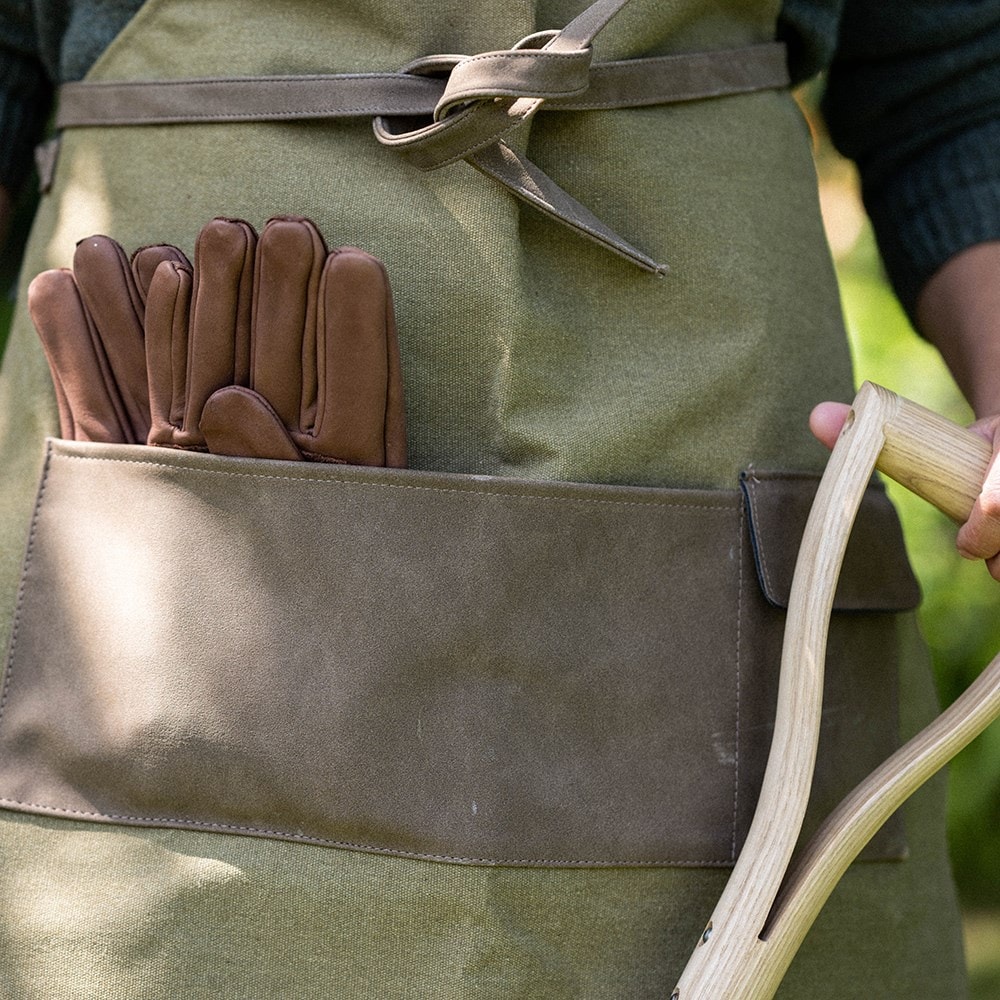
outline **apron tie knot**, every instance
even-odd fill
[[[401,73],[419,76],[447,76],[447,82],[429,123],[412,127],[413,120],[377,115],[372,125],[379,143],[397,151],[422,170],[432,170],[463,160],[501,183],[516,196],[646,270],[662,275],[667,268],[627,242],[504,140],[533,117],[547,99],[568,99],[584,93],[591,83],[592,40],[629,0],[598,0],[563,29],[531,34],[509,49],[470,56],[440,55],[425,56],[403,67]]]
[[[400,128],[395,119],[382,115],[374,119],[375,134],[383,145],[398,150],[421,169],[434,169],[462,160],[483,147],[495,143],[530,119],[547,99],[570,98],[584,93],[590,85],[591,46],[567,51],[546,49],[560,36],[558,32],[540,32],[521,40],[511,49],[469,56],[453,55],[433,55],[420,58],[403,67],[401,73],[418,76],[446,77],[445,87],[428,124],[415,128]]]

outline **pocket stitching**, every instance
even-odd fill
[[[89,462],[130,464],[168,470],[182,470],[198,474],[279,481],[311,483],[316,485],[431,492],[479,497],[501,496],[571,505],[595,505],[661,507],[684,510],[714,510],[726,513],[734,512],[738,505],[738,491],[731,491],[734,502],[727,504],[709,502],[682,502],[668,498],[621,499],[607,498],[562,497],[544,493],[534,493],[514,485],[505,490],[437,486],[375,482],[361,482],[348,479],[326,479],[309,476],[295,476],[262,470],[258,472],[203,468],[195,465],[158,462],[135,458],[116,458],[59,453],[54,456],[59,459]],[[553,481],[554,485],[575,486],[611,485]]]
[[[319,837],[260,827],[167,817],[151,817],[80,810],[0,797],[0,806],[67,818],[79,817],[84,820],[129,823],[148,827],[254,836],[270,839],[412,859],[494,867],[503,866],[542,867],[582,867],[601,868],[618,867],[641,868],[659,867],[692,868],[706,867],[717,868],[731,867],[732,859],[673,860],[669,859],[635,860],[610,859],[480,858],[409,851]]]
[[[47,443],[44,466],[34,506],[19,585],[15,614],[13,619],[2,693],[0,697],[0,723],[1,725],[9,697],[19,630],[21,622],[26,592],[26,584],[34,554],[37,530],[53,457],[51,442]]]

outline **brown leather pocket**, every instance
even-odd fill
[[[228,459],[180,452],[52,441],[36,506],[4,681],[0,734],[0,803],[3,807],[103,822],[213,830],[451,861],[522,865],[727,865],[745,836],[766,753],[784,615],[758,585],[751,536],[774,584],[785,549],[798,545],[789,516],[769,519],[762,511],[775,486],[807,501],[816,480],[759,477],[742,492],[655,490]],[[904,600],[870,594],[863,610],[835,616],[829,707],[817,798],[837,797],[895,745],[894,609],[913,602],[912,588]],[[901,548],[879,553],[913,587]],[[901,842],[891,830],[876,853],[898,855]],[[876,490],[865,502],[885,514],[885,500]]]

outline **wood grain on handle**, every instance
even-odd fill
[[[884,425],[884,442],[876,468],[941,510],[956,522],[962,523],[967,519],[978,496],[992,456],[992,449],[982,437],[903,397],[896,396],[885,405],[891,410]],[[872,385],[874,391],[889,392]]]

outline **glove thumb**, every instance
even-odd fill
[[[210,452],[214,454],[293,461],[303,460],[302,454],[272,406],[263,396],[246,387],[233,385],[221,388],[211,395],[204,406],[199,426]]]

